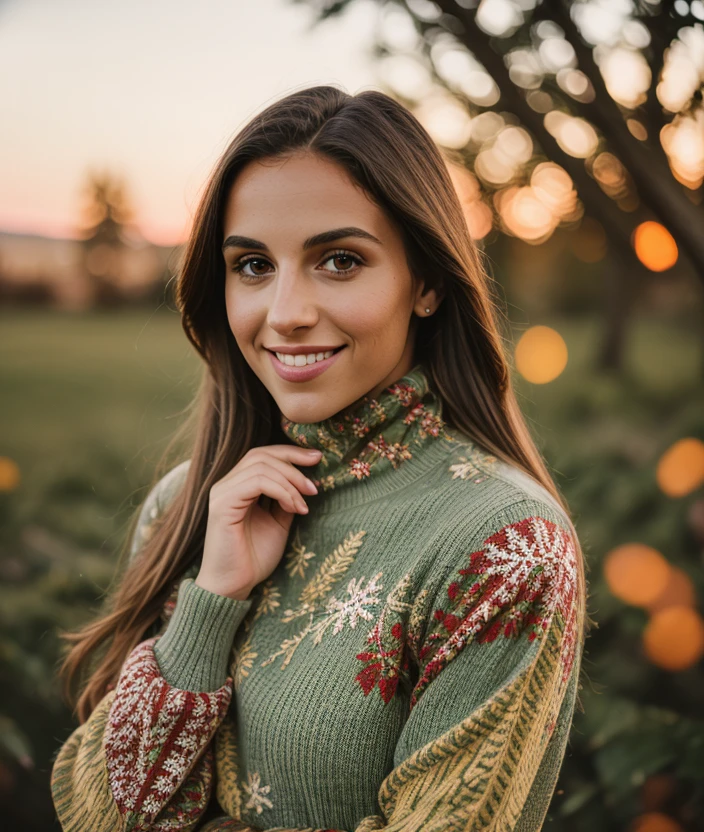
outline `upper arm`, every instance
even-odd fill
[[[130,542],[129,559],[131,563],[153,531],[155,522],[182,486],[190,466],[190,459],[179,464],[166,473],[151,489],[141,507],[134,533]]]
[[[432,597],[423,639],[418,650],[418,678],[411,697],[411,711],[395,751],[395,766],[429,741],[479,709],[545,657],[546,652],[553,654],[556,699],[552,708],[559,707],[575,662],[582,623],[580,619],[578,554],[572,532],[556,511],[531,501],[499,513],[464,550],[454,556],[456,562]]]

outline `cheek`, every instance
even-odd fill
[[[225,294],[226,312],[230,328],[240,348],[244,351],[256,332],[255,315],[255,310],[249,307],[245,298],[235,293],[230,285],[226,284]]]
[[[349,331],[368,336],[380,341],[389,341],[397,339],[400,333],[404,334],[408,326],[410,302],[401,280],[387,278],[379,281],[376,287],[368,285],[364,292],[349,302],[341,312],[349,322]]]

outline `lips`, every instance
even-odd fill
[[[284,364],[280,361],[274,352],[267,350],[271,358],[273,367],[279,376],[286,381],[297,382],[305,382],[313,379],[327,370],[338,360],[340,354],[346,345],[343,345],[334,351],[332,355],[328,358],[298,367]]]
[[[326,349],[308,349],[307,352],[303,351],[297,354],[309,354],[322,352],[329,351]],[[339,352],[346,345],[342,345],[333,349],[333,353]],[[285,352],[287,351],[269,349],[267,348],[269,352],[275,355],[277,351],[278,352]],[[296,353],[285,353],[288,354],[296,355]]]

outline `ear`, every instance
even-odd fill
[[[417,316],[423,318],[435,313],[444,297],[444,293],[438,288],[425,289],[425,285],[420,281],[416,291],[416,296],[414,304],[414,311]],[[426,312],[425,309],[430,309],[430,312]]]

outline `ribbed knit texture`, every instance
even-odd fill
[[[235,632],[252,605],[252,599],[240,600],[213,593],[199,586],[193,578],[186,578],[180,585],[177,602],[170,625],[154,647],[155,656],[164,676],[174,686],[189,691],[212,691],[224,685],[228,675],[228,657]]]
[[[155,830],[157,816],[178,823],[169,829],[203,829],[352,830],[362,832],[389,827],[399,832],[480,829],[538,832],[543,824],[563,760],[576,700],[582,649],[584,589],[579,582],[574,542],[566,516],[551,494],[516,467],[500,461],[443,421],[440,400],[431,389],[421,364],[374,399],[366,398],[321,423],[301,424],[282,419],[282,427],[292,442],[324,451],[320,464],[300,468],[318,484],[319,494],[306,497],[310,514],[295,516],[280,565],[241,602],[208,591],[194,584],[198,562],[184,574],[165,607],[161,632],[132,652],[117,688],[61,749],[51,778],[55,804],[65,829],[84,829],[70,818],[99,825],[117,807],[128,828]],[[169,473],[147,498],[132,552],[136,557],[154,519],[168,506],[188,471],[188,460]],[[147,756],[134,737],[163,722],[169,712],[174,726],[149,735],[164,737]],[[80,795],[86,772],[101,769],[107,778],[92,798]],[[139,723],[130,716],[132,703],[139,702]],[[211,782],[215,791],[206,815]]]

